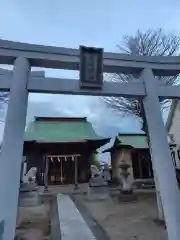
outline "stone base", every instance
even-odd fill
[[[129,189],[123,190],[125,189],[120,189],[121,194],[128,195],[134,194],[133,193],[133,189]]]
[[[166,225],[165,220],[161,220],[157,218],[155,218],[154,221],[157,225],[162,226],[166,229]]]
[[[125,193],[121,192],[120,193],[118,197],[118,200],[121,202],[133,202],[138,200],[138,198],[137,194],[133,193],[134,192],[128,193],[130,192],[126,193],[128,192]]]
[[[37,191],[37,185],[34,183],[21,183],[20,186],[20,192],[35,191]]]
[[[25,192],[20,192],[19,197],[19,206],[21,207],[25,207],[36,206],[40,204],[40,200],[38,191],[25,191],[27,192],[23,191]]]
[[[74,186],[74,190],[78,190],[79,188],[79,187],[76,183]]]
[[[113,197],[118,197],[119,195],[119,189],[115,188],[114,189],[110,189],[110,195],[113,199]]]
[[[44,188],[44,192],[48,192],[49,191],[48,186],[45,186]]]
[[[88,187],[88,192],[87,196],[89,200],[101,200],[109,198],[109,191],[107,186],[95,186],[97,187],[93,186],[95,187],[90,186],[92,187]]]

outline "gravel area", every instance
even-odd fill
[[[50,229],[50,205],[49,203],[45,203],[38,206],[28,207],[19,207],[18,212],[17,224],[16,233],[16,238],[19,240],[47,240],[49,239]]]
[[[157,224],[155,221],[157,215],[155,195],[152,193],[138,193],[139,197],[139,201],[132,203],[119,203],[117,199],[115,198],[102,201],[88,201],[84,195],[79,195],[75,196],[76,202],[79,202],[79,204],[83,204],[87,210],[97,222],[105,231],[110,240],[129,240],[133,239],[140,240],[167,240],[167,234],[165,228],[162,226]]]

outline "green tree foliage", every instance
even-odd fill
[[[99,170],[100,167],[100,163],[98,159],[98,157],[96,153],[92,153],[91,160],[91,165],[95,165]]]

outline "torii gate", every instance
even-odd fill
[[[16,221],[18,199],[20,174],[20,170],[23,148],[23,141],[29,92],[69,94],[82,95],[105,96],[120,96],[138,98],[142,99],[147,120],[154,164],[156,171],[162,200],[169,240],[179,240],[180,236],[180,194],[178,188],[173,164],[170,151],[167,140],[167,136],[160,110],[159,98],[180,99],[180,86],[168,86],[160,84],[155,81],[154,75],[167,76],[178,74],[180,71],[180,57],[148,57],[136,56],[134,57],[122,54],[112,53],[103,53],[103,71],[110,73],[141,73],[140,81],[129,83],[112,83],[106,82],[97,88],[85,86],[84,88],[79,85],[79,81],[66,79],[50,78],[43,76],[29,76],[30,67],[34,66],[39,67],[78,70],[80,62],[82,70],[83,65],[80,59],[80,50],[73,49],[35,45],[0,40],[0,64],[7,64],[14,65],[12,77],[8,74],[0,75],[0,91],[10,91],[10,95],[5,126],[0,163],[0,221],[4,226],[4,230],[1,236],[3,240],[12,240],[14,236]],[[100,65],[94,64],[94,68],[98,69]]]

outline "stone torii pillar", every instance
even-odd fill
[[[156,171],[157,175],[157,179],[159,184],[164,213],[165,217],[168,235],[168,240],[180,240],[180,229],[179,225],[180,221],[180,192],[178,188],[175,171],[174,165],[173,163],[169,146],[167,139],[167,134],[165,129],[163,120],[162,115],[160,110],[160,106],[157,89],[158,89],[158,86],[151,69],[145,69],[142,74],[143,79],[146,91],[147,96],[143,99],[143,103],[147,121],[150,139],[151,151],[154,167]]]
[[[15,232],[18,200],[20,181],[21,161],[22,161],[24,137],[24,133],[26,121],[28,98],[27,84],[29,76],[30,68],[28,60],[22,57],[18,57],[14,62],[14,66],[12,82],[10,93],[5,125],[0,162],[0,222],[4,220],[4,228],[2,238],[2,240],[13,240]]]

